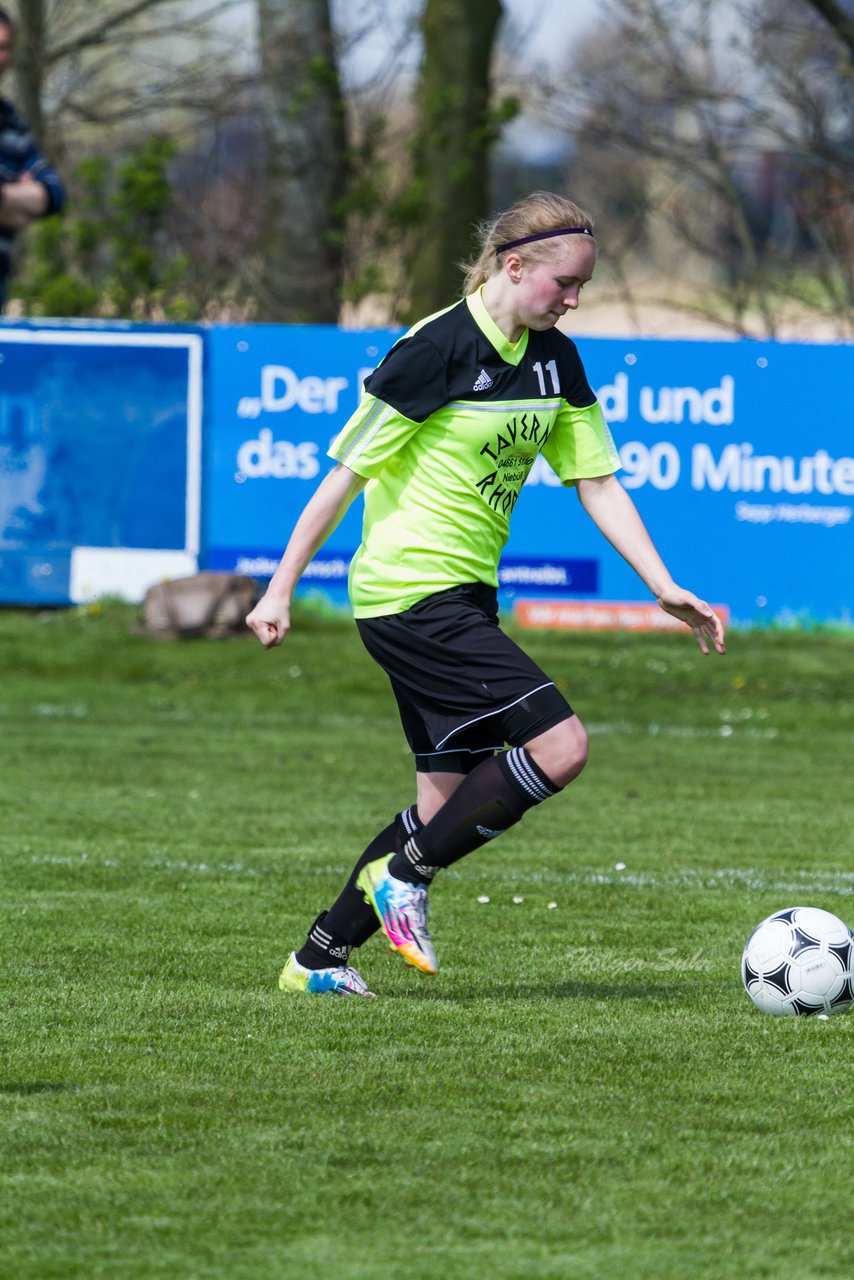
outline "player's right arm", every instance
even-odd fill
[[[295,526],[282,558],[263,597],[247,617],[246,622],[265,648],[280,645],[290,628],[290,604],[294,589],[309,562],[338,525],[352,502],[368,482],[340,462],[328,473],[304,508]]]

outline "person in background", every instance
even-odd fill
[[[11,101],[0,96],[0,312],[5,305],[8,283],[12,267],[12,254],[15,235],[36,219],[60,212],[64,205],[65,195],[60,178],[39,153],[28,125]],[[7,12],[0,8],[0,80],[12,64],[14,49],[14,24]]]

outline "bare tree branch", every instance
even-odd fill
[[[683,302],[693,289],[695,304],[728,320],[735,331],[774,334],[791,304],[833,317],[841,332],[850,332],[854,247],[851,215],[854,172],[849,145],[854,126],[849,73],[826,30],[802,4],[796,14],[790,1],[699,0],[687,7],[670,0],[603,0],[608,29],[590,38],[561,82],[540,95],[539,117],[553,129],[562,125],[575,144],[570,173],[577,199],[594,202],[608,229],[609,249],[621,256],[612,271],[623,295],[653,265],[676,285]]]
[[[112,29],[129,21],[145,11],[168,2],[168,0],[136,0],[134,3],[103,18],[96,24],[46,51],[46,60],[48,64],[53,64],[85,49],[103,43],[107,35]]]
[[[854,64],[854,21],[836,0],[804,0],[807,6],[815,11],[837,35],[845,46],[849,60]]]

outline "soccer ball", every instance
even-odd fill
[[[809,907],[794,907],[776,912],[761,923],[748,938],[742,958],[742,978],[745,989],[758,1009],[774,1015],[794,1015],[833,1014],[847,1011],[854,1001],[854,934],[844,922],[825,910]]]

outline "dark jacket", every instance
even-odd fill
[[[34,138],[25,120],[10,101],[0,97],[0,184],[13,181],[23,172],[29,171],[47,190],[49,204],[44,216],[59,212],[65,203],[65,193],[59,177],[37,150]],[[0,288],[5,282],[11,269],[11,254],[15,231],[0,227]]]

